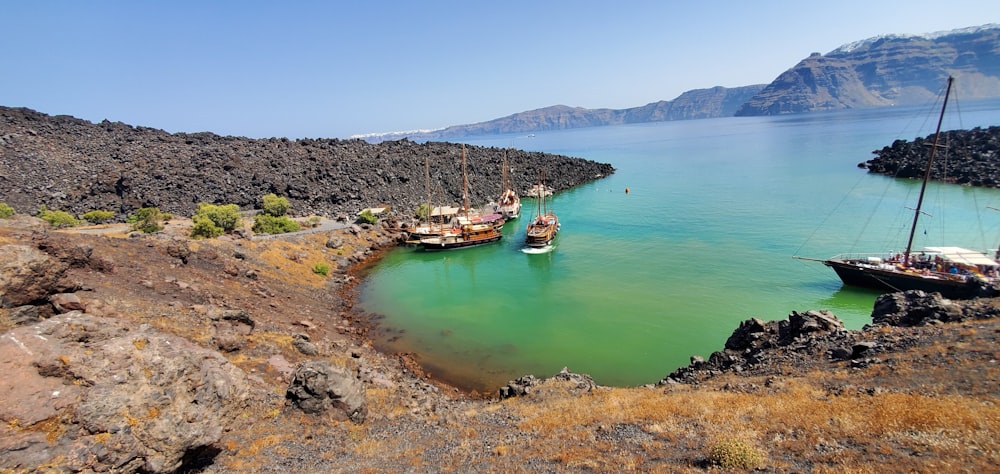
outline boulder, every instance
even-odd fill
[[[30,304],[44,300],[48,295],[57,292],[58,284],[68,265],[31,246],[14,244],[0,246],[0,302],[2,306],[8,308]]]
[[[306,413],[316,415],[326,415],[338,420],[350,420],[356,423],[363,423],[367,413],[364,385],[344,368],[333,366],[328,360],[306,361],[297,367],[286,393],[286,398],[290,404]]]
[[[0,381],[0,422],[26,427],[41,423],[62,423],[61,435],[50,436],[45,443],[35,443],[18,432],[0,434],[0,469],[30,469],[44,462],[56,462],[69,471],[172,472],[182,468],[187,455],[209,451],[231,424],[253,402],[267,399],[267,391],[252,386],[245,373],[216,352],[201,348],[182,338],[161,333],[148,326],[131,327],[122,321],[69,311],[31,326],[21,326],[0,336],[0,369],[5,375]]]

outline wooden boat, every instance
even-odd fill
[[[544,247],[550,244],[555,237],[560,227],[558,217],[548,208],[546,203],[545,194],[541,193],[536,202],[537,209],[534,216],[527,226],[526,239],[525,243],[528,247],[537,248]],[[540,183],[539,187],[544,190],[544,184]]]
[[[958,247],[927,247],[915,255],[912,248],[915,232],[920,215],[927,183],[929,179],[941,132],[941,127],[954,79],[949,77],[933,143],[931,147],[905,251],[901,254],[878,253],[839,255],[820,261],[834,270],[844,284],[886,291],[921,290],[927,292],[936,292],[947,298],[958,299],[986,296],[990,281],[1000,265],[997,261],[982,253]]]
[[[419,239],[418,246],[425,251],[435,251],[448,250],[472,247],[491,243],[499,241],[502,237],[503,218],[498,214],[479,215],[471,212],[469,203],[465,148],[463,145],[462,162],[463,186],[463,207],[458,215],[452,219],[451,224],[439,235],[428,236]]]
[[[518,218],[521,210],[521,203],[516,191],[511,187],[509,176],[509,169],[506,154],[505,152],[502,167],[502,180],[501,193],[498,199],[492,206],[495,212],[501,215],[504,219],[509,220]]]

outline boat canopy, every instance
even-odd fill
[[[1000,266],[1000,263],[990,258],[983,253],[958,247],[925,247],[926,251],[939,255],[944,259],[957,263],[968,265],[984,267],[993,267]]]
[[[444,206],[432,208],[431,216],[453,216],[459,213],[459,207]]]

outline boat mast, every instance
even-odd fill
[[[425,186],[427,194],[427,209],[426,207],[427,216],[426,217],[428,225],[428,230],[433,230],[432,212],[431,203],[430,176],[429,178],[429,157],[425,156]]]
[[[464,212],[467,217],[469,214],[469,208],[468,185],[466,165],[465,145],[463,143],[462,154],[462,163],[463,185],[463,198]]]
[[[949,76],[947,82],[947,86],[935,134],[935,137],[931,148],[921,187],[908,241],[902,262],[905,266],[908,264],[915,232],[921,210],[927,184],[930,177],[933,162],[936,150],[938,146],[941,128],[950,92],[954,78]]]

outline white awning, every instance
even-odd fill
[[[944,259],[958,263],[976,266],[998,266],[1000,263],[979,252],[958,247],[926,247],[926,251],[938,254]]]

